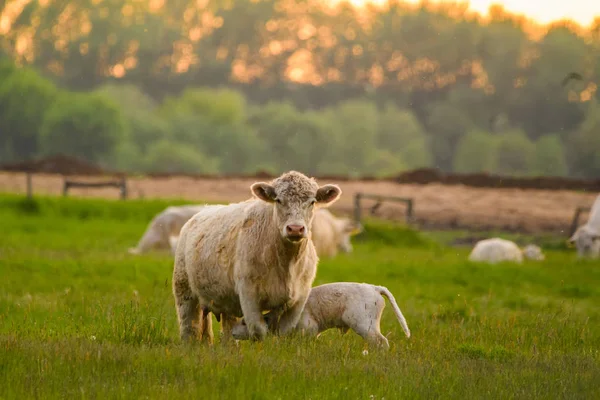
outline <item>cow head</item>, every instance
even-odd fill
[[[336,220],[336,224],[338,243],[338,247],[342,252],[349,253],[353,251],[353,248],[351,242],[351,237],[360,233],[364,230],[361,224],[350,219],[346,218],[339,218]]]
[[[588,254],[597,257],[600,252],[600,234],[593,229],[585,225],[578,228],[571,238],[566,243],[571,246],[576,245],[579,257],[582,257]]]
[[[258,198],[274,205],[275,222],[279,229],[282,237],[291,242],[297,243],[309,237],[315,207],[326,207],[335,202],[342,193],[340,188],[336,185],[329,184],[319,187],[315,180],[295,171],[291,171],[280,176],[270,183],[260,182],[254,183],[251,187],[253,194]]]

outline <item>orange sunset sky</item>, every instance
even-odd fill
[[[539,23],[543,24],[562,19],[570,19],[585,27],[589,26],[596,17],[600,17],[600,0],[470,0],[470,9],[478,12],[486,16],[489,7],[494,4],[498,4],[503,5],[506,10],[512,13],[523,14],[529,18],[533,19]],[[367,2],[371,2],[375,4],[382,4],[388,0],[349,0],[351,4],[361,5]],[[454,3],[463,3],[467,1],[450,1]],[[408,0],[409,2],[418,3],[418,0]],[[436,1],[430,1],[433,3],[444,1]]]

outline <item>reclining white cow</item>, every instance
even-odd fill
[[[600,195],[598,195],[592,207],[587,222],[578,228],[568,241],[569,246],[576,245],[579,259],[588,256],[591,258],[598,258],[600,255]]]
[[[477,242],[469,256],[469,260],[473,262],[480,262],[495,263],[507,261],[510,262],[522,263],[523,258],[540,261],[546,259],[540,248],[535,245],[527,245],[524,249],[520,249],[518,245],[511,241],[499,238],[491,238]]]
[[[283,308],[283,313],[279,322],[279,334],[287,334],[296,327],[316,274],[318,258],[310,236],[310,232],[315,207],[327,207],[339,198],[342,189],[335,185],[319,186],[316,181],[292,170],[269,183],[260,182],[252,184],[251,189],[256,198],[235,204],[206,206],[183,226],[176,250],[173,275],[173,291],[175,299],[181,339],[188,340],[206,335],[212,341],[212,321],[210,311],[221,321],[225,341],[231,338],[231,329],[239,317],[244,317],[250,337],[261,341],[267,333],[267,327],[261,312]]]
[[[174,245],[183,225],[193,216],[202,209],[206,205],[185,205],[181,206],[169,206],[153,218],[145,232],[135,248],[130,248],[128,253],[135,254],[139,254],[144,253],[152,249],[170,249],[174,252]]]

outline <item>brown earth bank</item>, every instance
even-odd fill
[[[595,192],[600,192],[600,179],[588,180],[560,177],[510,177],[493,175],[485,173],[461,174],[444,174],[437,169],[423,168],[402,173],[396,177],[383,178],[363,177],[355,179],[343,176],[320,176],[319,179],[348,182],[371,182],[375,181],[400,183],[405,184],[424,184],[437,183],[449,185],[463,185],[482,188],[508,188],[554,190],[581,190]],[[47,173],[52,174],[98,176],[103,175],[124,176],[128,174],[103,168],[76,157],[61,155],[56,155],[49,157],[9,164],[0,165],[0,171],[17,172]],[[160,173],[146,174],[146,176],[153,178],[187,177],[191,178],[216,179],[271,179],[276,177],[265,171],[243,176],[238,175],[220,176],[196,174],[182,174]]]
[[[319,178],[320,183],[338,183],[343,191],[342,198],[331,208],[334,213],[351,215],[354,195],[358,192],[388,196],[408,197],[414,199],[414,209],[415,223],[422,228],[434,229],[496,230],[529,233],[553,233],[567,235],[570,223],[576,207],[590,207],[597,195],[597,191],[542,190],[507,188],[477,188],[460,184],[446,185],[438,183],[420,184],[401,184],[391,181],[340,180]],[[231,202],[244,200],[250,197],[250,186],[258,178],[200,178],[180,176],[173,177],[130,177],[127,181],[130,198],[182,198],[190,201]],[[55,174],[33,174],[32,179],[33,194],[62,195],[64,176]],[[0,192],[26,193],[26,174],[0,172]],[[384,203],[377,211],[376,216],[387,219],[403,221],[405,217],[405,206],[400,204]],[[89,189],[77,188],[70,192],[69,196],[118,198],[119,192],[115,189]],[[363,200],[363,215],[369,215],[369,210],[376,202],[372,200]],[[70,178],[93,182],[103,178],[86,176],[70,176]]]

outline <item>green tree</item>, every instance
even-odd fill
[[[62,154],[78,156],[94,162],[106,162],[111,158],[120,140],[127,135],[126,126],[122,114],[114,103],[104,97],[97,94],[65,93],[58,97],[52,106],[45,115],[41,128],[41,153],[46,154]]]
[[[338,127],[340,134],[335,145],[335,160],[347,166],[345,173],[349,175],[356,176],[360,175],[365,170],[377,148],[378,111],[375,105],[371,102],[360,100],[350,100],[342,103],[326,111],[328,118],[335,122]]]
[[[214,174],[219,173],[218,160],[207,156],[201,151],[187,144],[183,144],[164,139],[151,145],[145,158],[145,171],[152,172],[181,173],[206,174]]]
[[[460,140],[457,147],[453,162],[453,171],[459,173],[466,173],[489,172],[494,168],[497,147],[496,138],[490,133],[483,131],[473,130],[464,135]]]
[[[452,167],[452,163],[456,146],[461,137],[467,132],[472,129],[473,125],[465,111],[458,108],[450,104],[439,102],[429,106],[426,126],[432,137],[431,142],[431,148],[433,155],[435,165],[443,171],[450,171]]]
[[[526,176],[533,174],[535,151],[535,145],[531,142],[523,131],[519,130],[511,130],[498,137],[497,152],[495,161],[494,172],[500,175],[515,176]]]
[[[567,139],[567,154],[569,169],[574,176],[586,178],[597,178],[600,174],[600,107],[594,100],[588,107],[585,119],[575,131],[568,134]]]
[[[561,141],[559,135],[555,134],[552,134],[543,136],[536,141],[535,148],[534,170],[536,175],[543,176],[566,176],[568,172],[567,164]]]
[[[246,102],[244,96],[240,93],[234,90],[228,89],[186,89],[180,96],[166,98],[161,108],[162,113],[166,116],[180,114],[190,114],[203,117],[209,122],[218,126],[242,123],[246,117]]]
[[[45,115],[57,96],[58,91],[53,83],[42,77],[34,71],[28,68],[16,70],[12,72],[10,66],[5,64],[2,68],[3,78],[0,82],[0,156],[6,160],[29,158],[35,155],[38,151],[40,128]]]
[[[128,137],[129,141],[122,145],[123,149],[130,148],[129,153],[133,155],[132,145],[137,147],[136,151],[144,153],[152,143],[170,136],[168,122],[157,114],[158,106],[155,101],[135,86],[130,84],[117,84],[111,83],[99,87],[95,92],[105,96],[118,105],[124,117],[130,134]]]
[[[377,145],[380,150],[385,150],[391,155],[397,155],[400,164],[409,169],[428,167],[432,165],[433,161],[426,132],[421,124],[414,114],[409,110],[401,110],[388,103],[379,116],[379,125]]]

